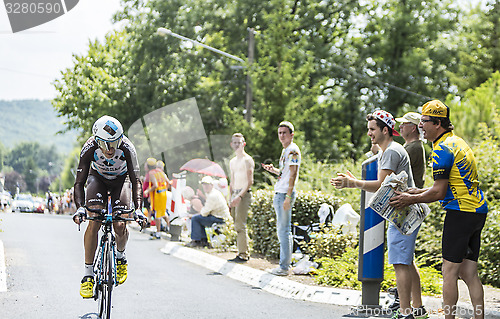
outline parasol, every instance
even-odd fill
[[[197,173],[224,178],[226,178],[226,174],[219,164],[216,163],[207,159],[196,158],[188,161],[179,169]]]

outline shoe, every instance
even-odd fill
[[[397,312],[398,311],[400,307],[400,303],[399,298],[396,298],[392,304],[388,306],[388,309],[393,313]]]
[[[240,263],[244,263],[248,261],[250,259],[248,258],[243,258],[238,255],[235,258],[231,259],[228,260],[228,262]]]
[[[289,270],[285,270],[280,267],[276,267],[276,268],[268,270],[267,271],[272,274],[278,276],[288,276],[289,274]]]
[[[123,284],[126,280],[128,276],[127,266],[127,262],[126,259],[122,258],[123,259],[117,259],[117,280],[118,284]]]
[[[192,248],[201,247],[201,241],[196,240],[192,240],[192,241],[186,244],[186,247]]]
[[[150,240],[160,240],[161,238],[161,236],[157,235],[151,235]]]
[[[398,309],[391,318],[392,319],[415,319],[413,315],[414,314],[410,314],[405,316],[400,313],[400,309]]]
[[[201,247],[205,247],[210,248],[210,245],[207,240],[201,240],[200,243],[201,243]]]
[[[81,282],[80,293],[80,295],[84,298],[92,298],[94,294],[93,292],[94,284],[94,280],[93,276],[84,276]]]
[[[424,306],[421,306],[417,308],[413,308],[413,317],[416,319],[425,319],[429,318],[429,315],[427,311]]]

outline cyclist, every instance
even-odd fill
[[[94,123],[92,130],[93,134],[82,147],[74,188],[74,198],[77,210],[73,217],[74,222],[79,224],[88,217],[84,207],[105,209],[108,204],[108,192],[113,211],[129,208],[131,202],[130,198],[132,194],[135,209],[134,217],[140,224],[145,218],[141,210],[142,206],[142,186],[139,177],[139,167],[135,148],[128,138],[124,135],[121,123],[115,118],[108,116],[103,116]],[[80,294],[84,299],[93,297],[94,276],[93,267],[93,261],[98,242],[98,233],[100,226],[99,222],[89,221],[84,237],[85,259],[85,267],[84,276],[81,282]],[[113,226],[116,238],[117,248],[117,283],[122,284],[127,278],[127,265],[125,250],[129,234],[124,222],[114,222]],[[88,212],[92,217],[96,214]],[[86,182],[86,192],[83,190]]]

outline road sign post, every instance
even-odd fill
[[[373,193],[361,191],[361,204],[360,233],[358,278],[362,283],[362,306],[365,308],[376,308],[380,307],[379,303],[380,291],[380,285],[383,280],[384,268],[384,246],[385,220],[368,206],[369,201]],[[376,180],[378,176],[378,156],[373,156],[362,163],[362,176],[363,180]]]

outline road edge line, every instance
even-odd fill
[[[4,247],[3,243],[0,239],[0,292],[6,292],[7,290],[6,277],[6,269],[5,260]]]

